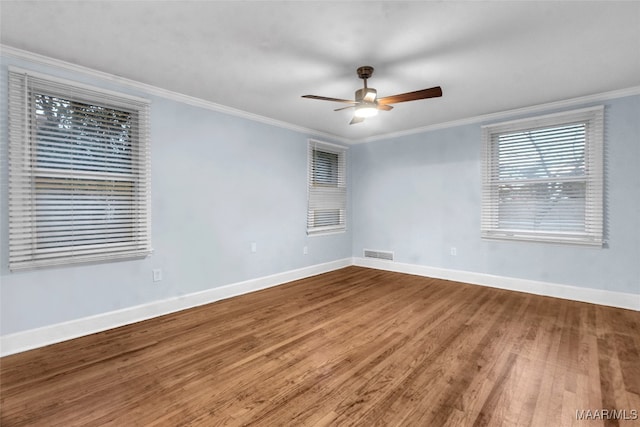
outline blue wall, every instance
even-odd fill
[[[362,256],[362,249],[393,250],[398,262],[640,294],[640,95],[606,102],[606,187],[607,247],[600,249],[533,243],[480,240],[480,124],[461,126],[352,146],[348,152],[349,208],[347,233],[308,238],[306,234],[307,138],[315,136],[192,106],[70,71],[3,56],[0,71],[0,238],[0,335],[4,335],[90,316],[344,258]],[[10,64],[151,99],[153,255],[146,259],[13,273],[8,271],[7,68]],[[154,284],[151,271],[161,267],[164,279]],[[257,242],[257,253],[250,253],[251,242]],[[457,256],[450,255],[450,247],[457,247]],[[303,255],[302,246],[309,246],[309,255]]]
[[[480,124],[460,126],[358,145],[352,149],[353,256],[362,256],[363,249],[392,250],[398,262],[607,290],[640,294],[640,95],[605,102],[605,137],[606,225],[608,244],[604,249],[536,243],[481,240],[480,236],[481,170],[480,158],[482,138]],[[451,247],[457,248],[457,256],[451,256]]]
[[[307,180],[307,139],[313,136],[161,98],[64,70],[46,67],[3,56],[0,71],[0,84],[4,90],[0,97],[1,143],[1,169],[0,322],[2,335],[98,314],[335,260],[351,257],[351,232],[322,236],[306,237]],[[9,64],[148,98],[151,102],[152,174],[152,234],[154,254],[146,259],[18,272],[8,272],[7,161],[7,68]],[[154,283],[151,279],[154,267],[163,269],[163,281]],[[251,242],[257,243],[257,252],[251,253]],[[308,255],[303,254],[303,246],[308,246]]]

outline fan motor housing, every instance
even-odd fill
[[[371,102],[375,101],[376,97],[377,97],[377,93],[376,89],[372,88],[362,88],[355,91],[355,98],[356,102],[360,102],[364,101]]]

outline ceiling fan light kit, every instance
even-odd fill
[[[354,115],[357,117],[364,118],[372,117],[378,114],[377,104],[370,102],[363,102],[358,105],[355,109]]]
[[[389,111],[394,108],[390,104],[417,100],[443,96],[440,86],[381,98],[377,98],[377,93],[376,89],[367,87],[367,79],[373,75],[374,68],[370,66],[362,66],[357,69],[358,77],[364,80],[364,87],[355,91],[355,101],[343,99],[326,97],[314,95],[302,95],[303,98],[323,100],[351,104],[350,106],[335,109],[334,111],[338,111],[350,108],[355,108],[354,117],[349,124],[354,124],[363,122],[365,118],[376,116],[379,110]]]

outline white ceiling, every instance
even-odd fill
[[[640,2],[567,2],[450,2],[260,1],[256,2],[206,1],[0,1],[0,43],[62,60],[353,141],[477,116],[625,88],[640,86]],[[377,89],[380,97],[441,85],[445,95],[441,98],[397,104],[395,109],[356,125],[348,125],[352,112],[332,110],[344,105],[299,98],[307,94],[351,99],[362,83],[354,71],[360,65],[372,65],[376,70],[368,85]]]

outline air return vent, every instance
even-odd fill
[[[393,252],[368,250],[364,249],[364,257],[367,258],[374,258],[387,260],[392,261],[393,259]]]

